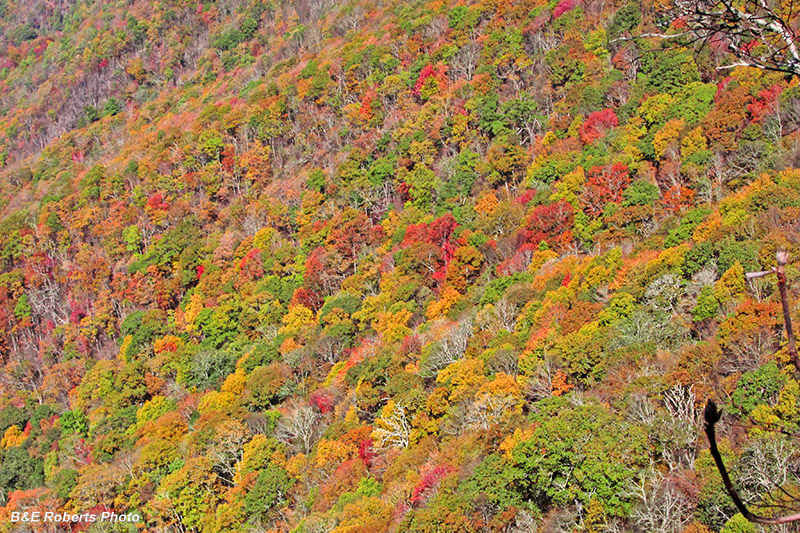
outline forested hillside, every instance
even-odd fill
[[[735,65],[724,37],[693,44],[665,2],[601,0],[405,0],[31,1],[2,0],[0,15],[0,532],[55,531],[53,524],[12,523],[12,512],[46,511],[139,513],[139,524],[76,525],[70,531],[373,533],[378,532],[756,532],[729,500],[708,450],[699,415],[709,397],[722,406],[719,445],[741,495],[764,515],[800,493],[800,381],[789,357],[775,276],[746,281],[745,272],[774,268],[777,250],[800,255],[800,85],[792,75]],[[792,317],[799,325],[800,275],[794,258],[787,267]]]

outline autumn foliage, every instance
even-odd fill
[[[796,167],[800,101],[798,82],[768,71],[732,67],[723,39],[696,49],[654,4],[570,0],[505,2],[177,2],[86,3],[6,2],[0,10],[0,533],[28,530],[10,521],[11,512],[41,510],[138,512],[141,531],[208,532],[748,531],[727,501],[700,436],[698,407],[712,396],[725,408],[724,454],[749,502],[769,504],[797,490],[797,405],[800,387],[788,357],[780,297],[773,276],[747,282],[745,272],[772,269],[779,248],[796,258],[787,266],[790,312],[796,324],[800,176]],[[666,48],[644,35],[675,33]]]

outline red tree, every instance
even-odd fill
[[[621,163],[615,163],[610,167],[593,167],[588,174],[588,180],[582,197],[587,213],[594,216],[600,215],[607,203],[620,203],[623,198],[622,193],[631,181],[627,166]]]

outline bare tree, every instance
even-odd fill
[[[450,329],[434,344],[429,353],[422,363],[421,368],[421,375],[424,377],[432,377],[438,374],[438,371],[461,359],[466,351],[469,339],[472,333],[472,320],[468,318],[463,319]]]
[[[236,472],[236,465],[242,458],[244,444],[246,443],[249,438],[248,428],[240,422],[233,420],[224,423],[217,428],[214,442],[208,450],[208,454],[212,461],[215,471],[220,474],[220,479],[224,480],[229,486],[234,486],[234,476]]]
[[[672,471],[685,467],[690,467],[694,464],[696,456],[698,433],[700,426],[700,419],[695,408],[696,395],[691,388],[678,384],[664,393],[663,398],[664,405],[669,416],[660,424],[658,435],[662,448],[662,457]]]
[[[553,391],[553,382],[559,369],[557,361],[555,357],[545,354],[544,360],[537,367],[533,375],[528,380],[525,393],[528,398],[533,401],[538,401],[550,397]]]
[[[327,335],[323,335],[314,346],[314,353],[320,357],[325,363],[334,364],[339,361],[346,346],[343,340],[337,337]]]
[[[320,416],[314,408],[309,405],[300,403],[295,403],[289,410],[289,412],[280,419],[277,426],[275,435],[278,440],[294,447],[306,454],[310,452],[319,437],[322,433],[324,426]]]
[[[311,515],[302,521],[302,528],[309,533],[330,533],[336,529],[337,523],[335,519],[328,517]]]
[[[506,298],[503,297],[494,304],[494,310],[499,326],[503,329],[509,332],[513,332],[517,322],[517,306]]]
[[[677,312],[681,297],[683,294],[683,289],[681,280],[673,274],[666,274],[651,282],[648,286],[645,293],[645,297],[649,306],[658,311],[662,311],[672,315]]]
[[[730,353],[725,355],[720,362],[720,371],[725,374],[753,371],[761,365],[765,357],[775,352],[778,344],[773,328],[762,327],[754,332],[740,332],[734,335],[729,344]]]
[[[779,490],[789,482],[795,480],[798,466],[798,451],[785,435],[763,435],[751,441],[745,448],[740,459],[738,467],[739,477],[739,485],[743,487],[743,497],[750,501],[757,501],[764,495]]]
[[[632,512],[632,518],[641,531],[657,533],[675,533],[683,530],[684,526],[691,520],[691,503],[686,495],[676,487],[674,482],[653,468],[648,476],[642,476],[636,484],[632,494],[638,498],[639,503]]]
[[[466,423],[471,426],[476,426],[483,430],[487,430],[496,423],[500,422],[512,412],[519,401],[512,394],[485,394],[476,399],[469,401],[466,412]]]
[[[654,403],[649,399],[645,393],[637,393],[630,396],[627,415],[630,419],[639,424],[648,425],[654,423],[657,418],[657,412]]]
[[[448,71],[452,79],[465,79],[470,82],[474,75],[480,56],[480,47],[477,41],[477,34],[473,31],[470,36],[469,40],[454,56],[451,61],[451,67]]]
[[[511,530],[511,533],[536,533],[539,531],[536,518],[533,513],[525,510],[519,510],[517,513],[514,526]]]
[[[391,447],[400,448],[408,447],[411,428],[405,413],[405,408],[401,405],[392,403],[388,408],[387,414],[375,420],[377,426],[373,431],[373,436],[376,440],[379,448]]]
[[[682,19],[688,26],[687,34],[697,42],[704,44],[715,42],[722,42],[739,61],[725,67],[746,66],[796,75],[800,73],[800,52],[797,46],[793,23],[798,14],[793,1],[788,4],[779,0],[676,0],[673,17]]]

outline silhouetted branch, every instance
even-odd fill
[[[800,357],[797,350],[795,337],[791,320],[788,298],[787,281],[785,273],[785,266],[788,262],[789,258],[789,254],[784,251],[777,251],[776,256],[777,266],[771,270],[746,273],[745,277],[749,280],[773,274],[777,275],[778,287],[781,300],[784,321],[788,339],[787,350],[797,370],[800,371]]]
[[[714,401],[709,398],[704,411],[704,427],[709,443],[710,452],[714,460],[723,482],[725,489],[740,513],[748,520],[755,523],[770,525],[775,525],[793,522],[800,521],[800,513],[776,518],[768,518],[756,515],[749,511],[747,507],[738,494],[732,483],[717,446],[715,431],[715,424],[720,420],[722,413],[717,407]]]

